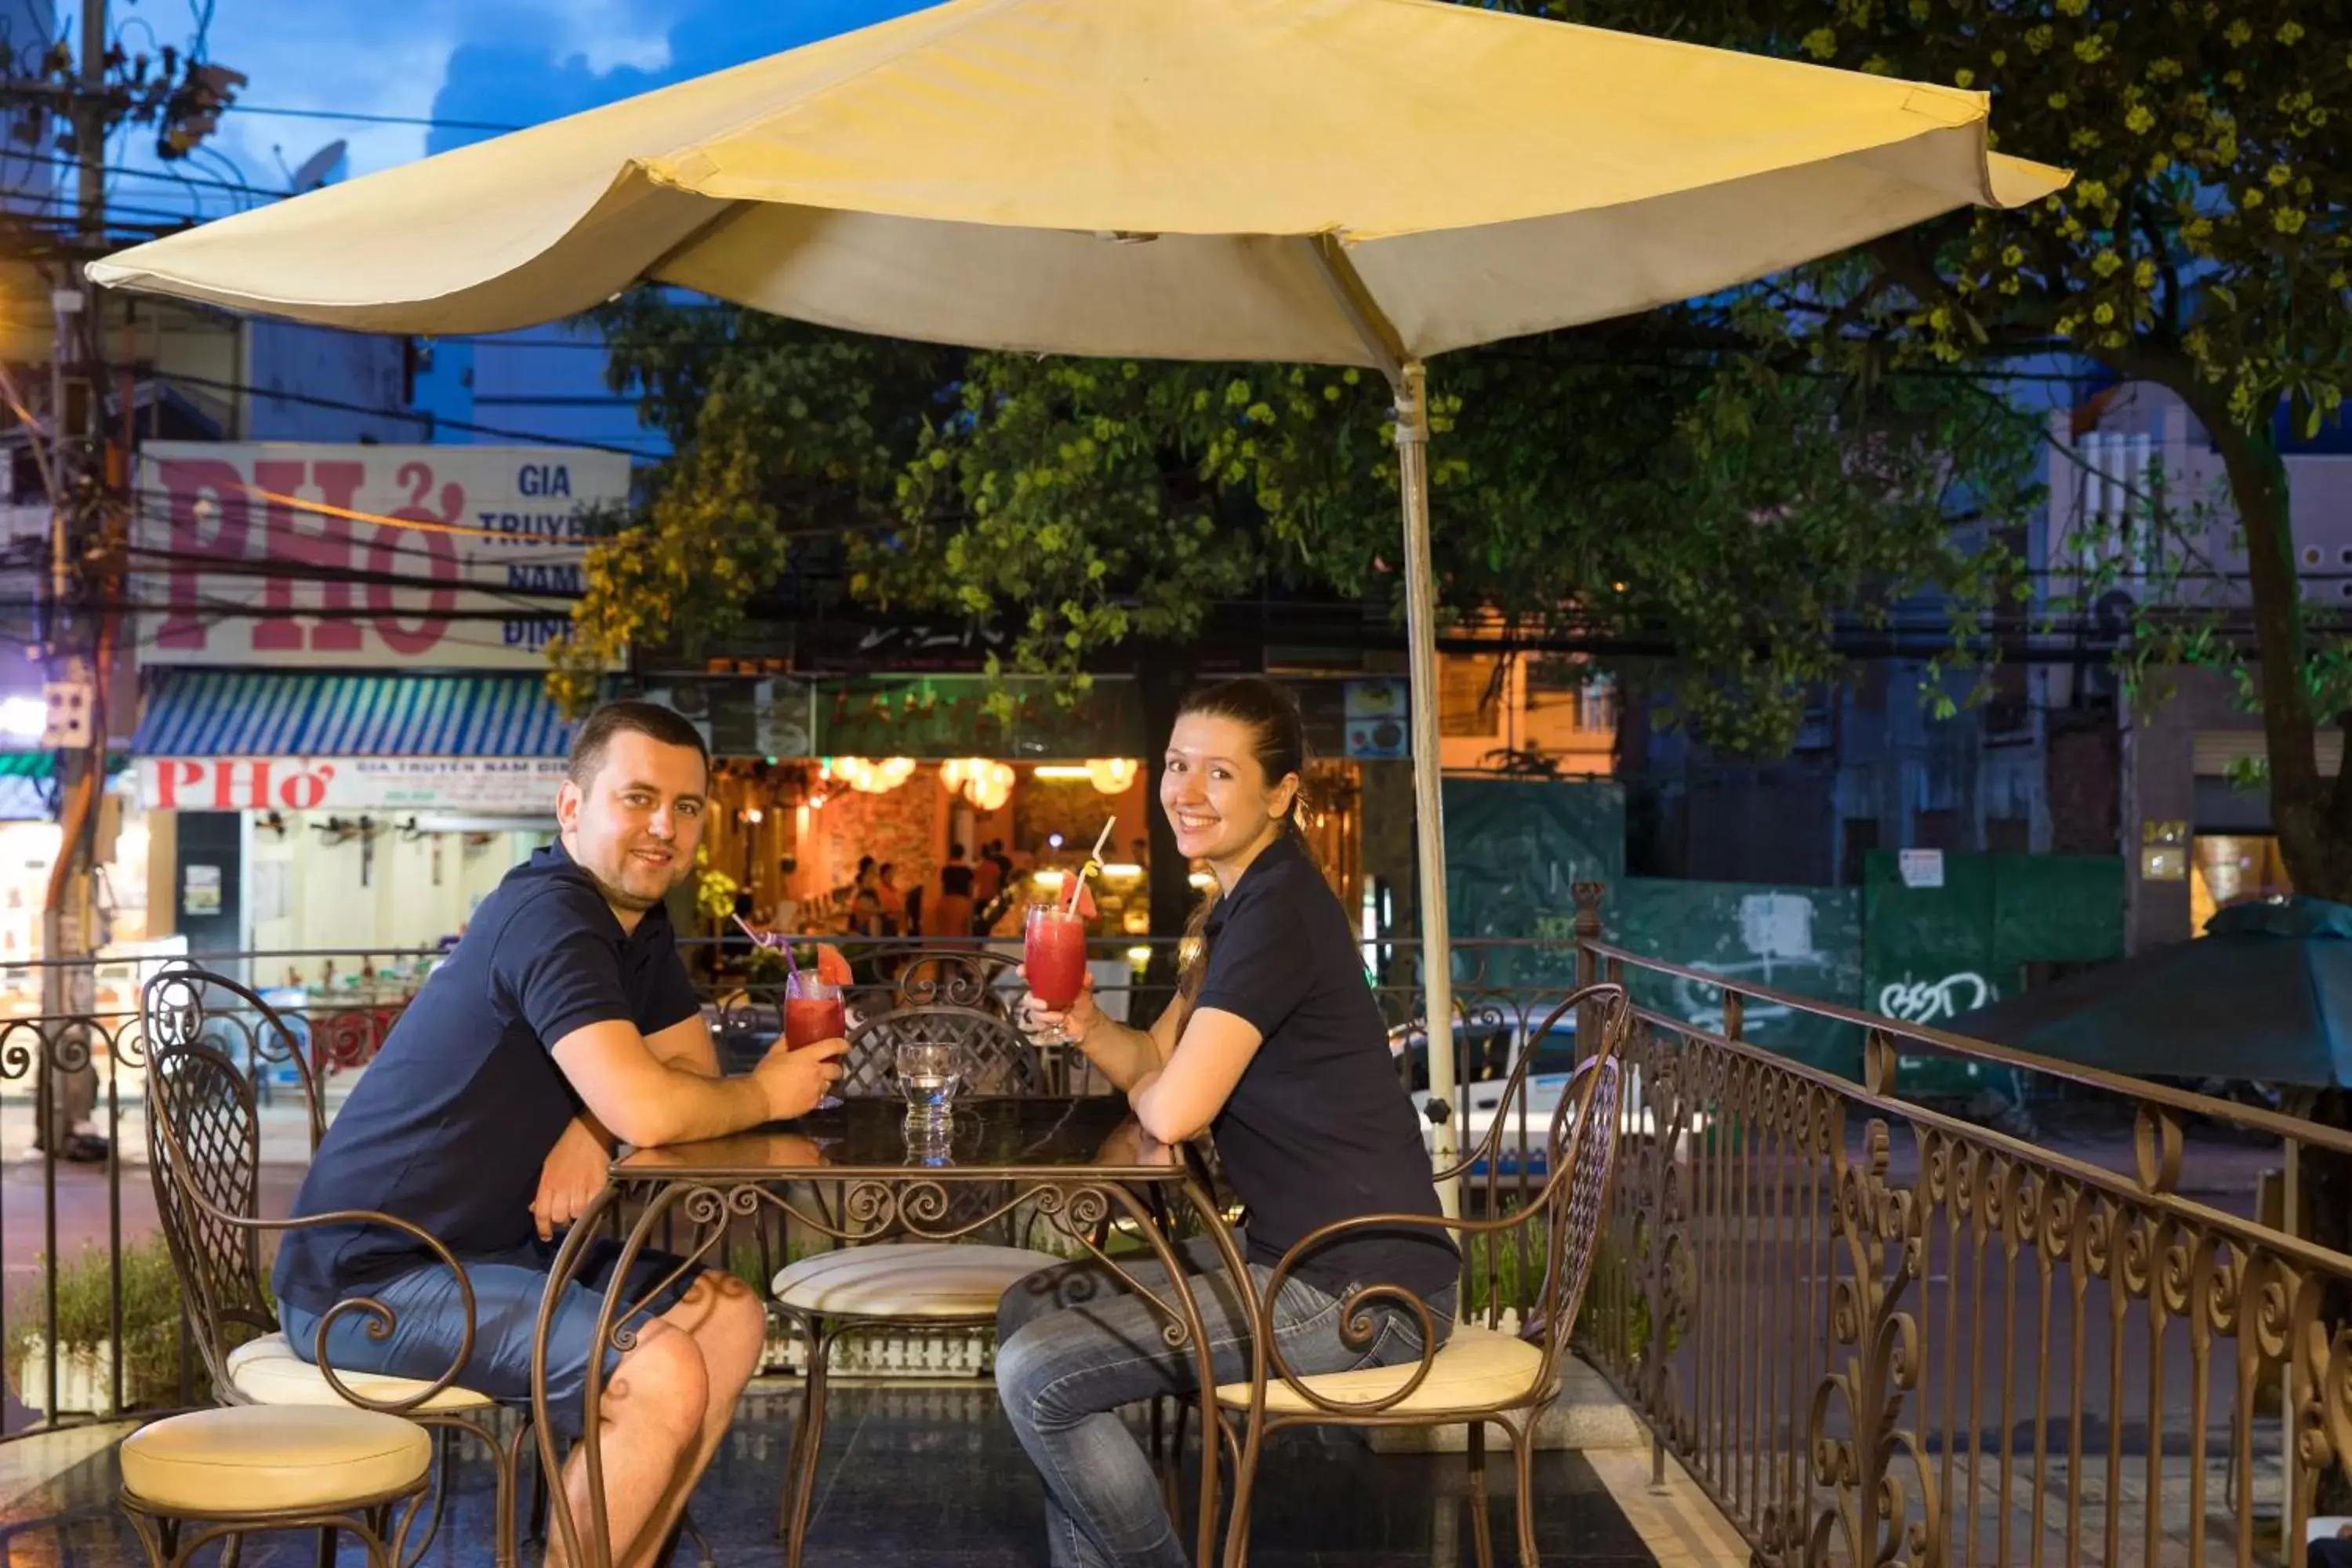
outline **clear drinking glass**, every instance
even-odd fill
[[[960,1046],[946,1042],[908,1039],[898,1043],[896,1053],[898,1080],[908,1105],[907,1121],[911,1124],[939,1124],[948,1121],[961,1076],[961,1053]]]

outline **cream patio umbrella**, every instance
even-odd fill
[[[88,269],[93,282],[352,330],[439,334],[508,331],[578,312],[647,279],[836,328],[988,348],[1115,357],[1310,362],[1376,368],[1394,387],[1403,512],[1423,957],[1429,1018],[1451,1016],[1422,364],[1444,351],[1628,313],[1737,284],[1970,204],[2015,206],[2058,191],[2063,173],[1988,152],[1986,95],[1559,24],[1431,0],[952,0],[927,11],[133,247]],[[1429,1051],[1433,1094],[1452,1100],[1452,1052]]]

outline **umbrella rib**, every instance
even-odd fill
[[[1343,245],[1336,234],[1327,231],[1312,237],[1309,242],[1319,271],[1358,337],[1392,388],[1401,387],[1407,356],[1402,339],[1347,255]]]
[[[720,202],[719,210],[692,226],[674,243],[650,260],[639,272],[639,277],[647,279],[659,279],[664,268],[688,250],[704,242],[754,204],[740,199],[730,199]],[[632,160],[640,174],[650,180],[652,175],[640,161]]]

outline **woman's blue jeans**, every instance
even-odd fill
[[[1183,1568],[1189,1561],[1184,1534],[1170,1520],[1150,1460],[1117,1413],[1123,1407],[1162,1394],[1191,1398],[1199,1393],[1194,1348],[1170,1348],[1162,1335],[1167,1319],[1098,1264],[1089,1262],[1043,1271],[1013,1287],[1000,1303],[996,1379],[1007,1417],[1045,1483],[1050,1559],[1055,1568]],[[1273,1313],[1279,1349],[1293,1370],[1304,1375],[1416,1361],[1422,1353],[1418,1321],[1403,1308],[1378,1308],[1382,1322],[1370,1343],[1352,1347],[1341,1338],[1339,1300],[1295,1277],[1285,1284]],[[1212,1239],[1189,1242],[1180,1254],[1205,1326],[1218,1384],[1244,1381],[1252,1374],[1248,1311],[1225,1273]],[[1140,1287],[1169,1301],[1166,1268],[1154,1261],[1120,1260]],[[1455,1300],[1451,1289],[1428,1301],[1441,1336],[1450,1330]],[[1271,1269],[1251,1264],[1255,1291],[1264,1292]]]

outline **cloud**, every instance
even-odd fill
[[[431,111],[436,121],[533,123],[583,110],[919,9],[925,0],[799,0],[799,4],[744,5],[738,0],[685,0],[673,16],[658,59],[577,45],[568,33],[551,46],[547,29],[515,29],[490,37],[487,29],[453,50]],[[481,139],[489,132],[442,127],[432,131],[427,150],[437,152]]]

